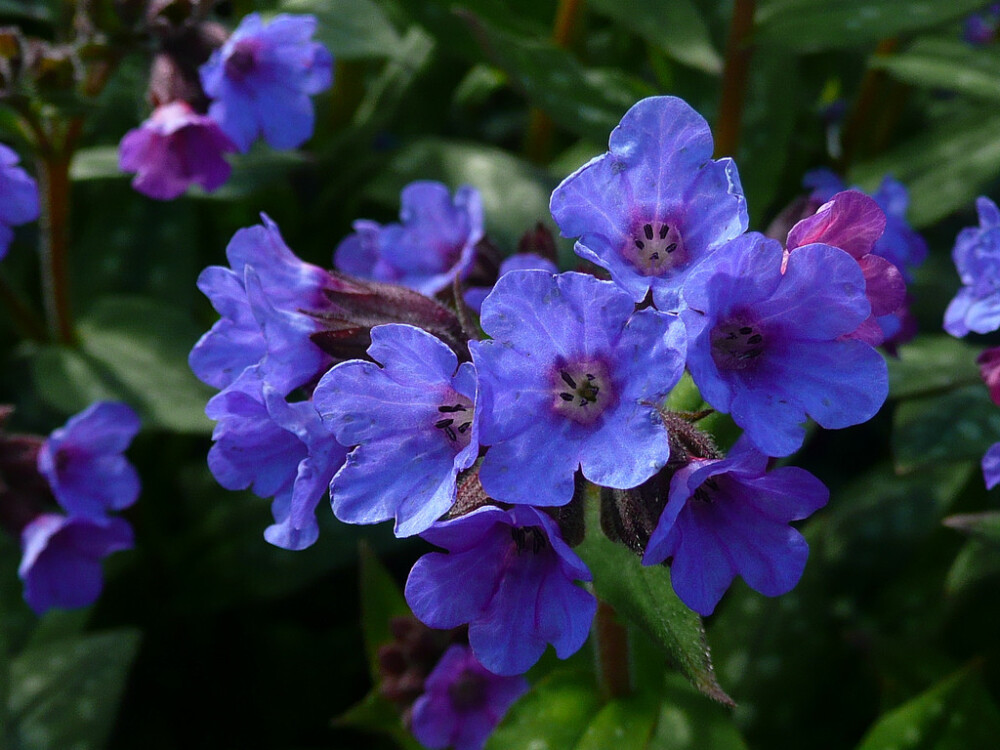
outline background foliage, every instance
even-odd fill
[[[658,92],[679,95],[716,124],[731,2],[711,0],[594,0],[580,8],[572,27],[554,34],[555,0],[233,0],[218,7],[229,25],[251,10],[314,13],[337,63],[334,91],[318,98],[317,133],[302,152],[280,154],[261,148],[237,159],[233,177],[220,191],[159,204],[135,193],[117,169],[116,143],[148,113],[143,99],[148,56],[132,49],[96,103],[52,103],[53,107],[85,106],[84,144],[73,160],[72,293],[79,347],[26,341],[8,317],[0,317],[0,400],[17,405],[15,428],[45,433],[96,398],[123,399],[141,411],[144,429],[129,454],[143,476],[143,497],[127,514],[137,531],[137,549],[110,559],[105,594],[91,610],[34,617],[21,599],[16,543],[0,540],[0,741],[12,748],[334,748],[414,746],[371,688],[370,662],[388,615],[403,606],[396,590],[423,544],[392,539],[389,528],[347,527],[321,511],[321,540],[307,552],[286,552],[263,543],[267,501],[218,488],[205,467],[211,424],[201,412],[210,393],[187,369],[187,351],[216,316],[194,285],[203,266],[222,263],[229,237],[267,211],[300,257],[323,266],[355,218],[393,219],[401,186],[420,177],[482,190],[490,235],[506,253],[536,220],[548,220],[548,195],[560,179],[605,148],[609,131],[636,99]],[[737,584],[705,625],[716,669],[709,673],[697,618],[676,611],[663,569],[642,572],[624,550],[592,537],[582,549],[602,592],[602,574],[627,567],[625,588],[607,587],[608,600],[643,626],[633,632],[636,695],[608,702],[596,686],[589,649],[562,664],[549,655],[529,674],[535,686],[491,740],[489,747],[739,750],[743,748],[991,748],[1000,736],[998,649],[1000,538],[995,522],[945,517],[998,510],[997,495],[986,493],[976,462],[1000,434],[1000,412],[991,402],[973,363],[986,338],[960,343],[940,333],[943,308],[959,285],[948,255],[958,228],[974,223],[973,197],[1000,194],[1000,46],[973,48],[960,40],[960,20],[983,0],[759,0],[738,162],[754,229],[762,229],[799,191],[803,171],[819,166],[847,167],[849,182],[871,189],[889,172],[912,191],[910,219],[927,237],[932,251],[913,288],[922,335],[891,361],[891,400],[872,423],[843,432],[818,434],[795,459],[832,487],[832,502],[804,527],[813,551],[804,578],[793,593],[770,601]],[[47,38],[64,10],[59,0],[0,0],[0,21]],[[36,226],[22,227],[0,275],[31,300],[38,287]],[[735,701],[731,710],[696,694],[680,673]],[[674,652],[686,656],[670,668],[657,644],[671,637],[687,639]],[[0,117],[4,139],[30,160],[9,120]],[[848,113],[839,125],[828,118],[829,106],[843,97]],[[559,248],[565,269],[575,264],[570,244]]]

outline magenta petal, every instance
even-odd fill
[[[787,249],[791,250],[807,244],[820,243],[840,248],[857,259],[873,251],[876,242],[886,229],[886,215],[874,200],[856,190],[848,190],[836,194],[813,215],[797,223],[788,234]]]

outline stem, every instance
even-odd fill
[[[525,138],[525,152],[529,159],[537,163],[547,163],[550,154],[554,131],[554,124],[549,116],[541,109],[534,107],[530,110],[528,127]],[[577,29],[584,4],[583,0],[559,0],[553,28],[552,40],[556,47],[565,49],[569,47]]]
[[[74,344],[76,339],[72,318],[69,295],[70,286],[68,269],[70,185],[69,172],[71,150],[66,150],[61,153],[45,155],[39,162],[39,184],[41,201],[40,230],[40,258],[44,309],[47,323],[52,336],[56,341],[67,344]]]
[[[735,156],[739,145],[742,120],[752,48],[747,42],[752,30],[755,10],[755,0],[735,0],[732,19],[726,46],[726,57],[724,66],[720,107],[715,130],[715,156]]]
[[[604,602],[599,600],[594,625],[594,633],[598,678],[602,691],[608,700],[629,695],[632,691],[630,677],[627,633],[624,627],[617,622],[614,609]]]
[[[837,166],[840,173],[844,174],[860,152],[867,146],[866,137],[870,131],[873,120],[884,102],[884,89],[888,76],[884,70],[869,68],[863,77],[853,111],[844,130],[843,139],[843,155]],[[890,38],[880,41],[876,48],[875,57],[892,55],[898,46],[898,40]]]
[[[23,298],[10,284],[4,276],[0,276],[0,298],[18,332],[27,338],[36,341],[47,341],[48,333],[44,323],[33,309],[27,304]]]

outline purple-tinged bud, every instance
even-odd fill
[[[377,653],[379,669],[379,692],[386,698],[394,703],[401,712],[408,712],[412,704],[424,691],[424,682],[445,651],[451,644],[467,642],[466,629],[436,630],[428,627],[411,616],[392,618],[389,624],[394,640],[380,646]]]
[[[996,347],[985,350],[981,353],[977,359],[981,376],[989,390],[991,400],[998,405],[1000,405],[1000,347]]]
[[[14,411],[12,406],[0,404],[0,527],[15,538],[19,538],[22,530],[37,516],[54,506],[54,499],[47,482],[38,469],[37,458],[44,440],[41,436],[10,434],[4,430],[4,425]]]
[[[74,87],[79,79],[79,62],[72,47],[65,45],[53,45],[34,39],[29,40],[25,71],[38,89],[44,92],[66,91]]]
[[[553,233],[543,222],[538,221],[534,227],[523,234],[518,243],[518,253],[532,253],[548,260],[554,264],[558,262],[556,242]]]

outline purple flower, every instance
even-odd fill
[[[214,444],[208,454],[209,467],[219,484],[232,491],[250,488],[260,497],[273,497],[272,514],[276,522],[265,530],[264,537],[271,544],[289,550],[303,550],[315,543],[319,533],[315,512],[320,500],[326,495],[330,480],[343,463],[347,452],[326,429],[311,401],[288,403],[278,391],[261,381],[257,369],[251,368],[235,383],[209,401],[205,413],[218,422],[213,433]]]
[[[109,554],[133,547],[133,535],[131,527],[126,521],[116,518],[90,518],[75,516],[67,517],[56,514],[44,514],[37,517],[23,529],[21,538],[23,554],[18,573],[24,584],[24,598],[35,613],[40,615],[52,608],[73,608],[86,606],[95,602],[102,588],[101,560]]]
[[[17,166],[20,158],[16,152],[0,143],[0,259],[6,256],[13,234],[11,227],[36,220],[39,214],[39,201],[37,183],[22,168]]]
[[[866,294],[871,306],[871,314],[851,336],[876,347],[883,342],[884,334],[877,318],[890,315],[904,305],[906,298],[906,285],[900,271],[889,261],[874,253],[874,248],[886,225],[885,214],[875,201],[859,191],[851,190],[837,193],[814,214],[798,222],[790,231],[787,238],[786,255],[802,245],[821,243],[842,249],[857,260],[865,278]]]
[[[622,488],[636,487],[662,468],[669,457],[669,439],[657,408],[682,375],[685,349],[684,330],[675,317],[650,309],[634,312],[632,299],[613,284],[579,273],[550,274],[542,271],[516,271],[501,277],[483,305],[481,324],[492,341],[470,343],[480,380],[480,441],[489,447],[478,477],[487,493],[501,502],[546,506],[564,505],[572,499],[575,473],[579,467],[587,479],[602,486]]]
[[[448,554],[436,552],[421,556],[412,569],[405,588],[406,599],[417,618],[433,628],[450,628],[469,623],[469,643],[477,659],[491,672],[502,675],[522,674],[539,659],[549,642],[553,645],[559,658],[566,659],[585,643],[596,608],[594,596],[573,582],[593,580],[588,568],[561,538],[553,519],[533,507],[518,506],[508,510],[486,505],[466,515],[433,525],[421,535],[433,544],[448,550]]]
[[[128,132],[120,142],[119,167],[123,172],[137,172],[131,186],[152,199],[171,200],[183,194],[193,182],[210,192],[221,186],[229,178],[231,167],[223,157],[224,153],[236,151],[235,146],[211,117],[195,113],[184,101],[175,101],[158,107],[141,126]]]
[[[499,268],[498,278],[511,271],[518,270],[542,270],[554,274],[559,272],[555,263],[548,259],[534,253],[517,253],[503,260]],[[494,287],[470,287],[465,290],[463,297],[466,304],[477,313],[481,312],[482,303]]]
[[[246,368],[260,364],[261,374],[270,385],[286,394],[319,376],[332,361],[309,338],[323,327],[318,320],[302,310],[323,310],[331,306],[325,292],[337,285],[326,271],[299,259],[285,244],[275,223],[262,213],[263,225],[236,231],[226,250],[231,268],[213,266],[203,270],[197,284],[222,317],[196,344],[189,357],[190,367],[201,380],[217,388],[224,388],[234,382]]]
[[[312,41],[317,22],[313,16],[276,15],[266,26],[258,14],[252,13],[243,18],[236,30],[199,70],[205,93],[213,99],[209,113],[243,153],[260,135],[275,149],[295,149],[311,136],[314,126],[313,104],[309,97],[331,87],[333,58],[321,43]]]
[[[908,191],[904,185],[887,174],[871,197],[885,213],[886,222],[884,231],[875,243],[874,254],[886,259],[899,269],[908,283],[912,282],[912,272],[924,262],[928,253],[927,243],[909,224],[906,217],[909,203]],[[837,193],[847,189],[842,179],[827,168],[808,172],[803,181],[806,186],[813,188],[812,198],[821,203],[826,203]],[[850,190],[860,190],[854,186]]]
[[[977,358],[980,374],[989,391],[991,399],[995,404],[1000,405],[1000,347],[995,347],[984,350]]]
[[[125,509],[134,503],[140,491],[139,476],[123,454],[141,427],[139,418],[130,407],[122,403],[98,402],[68,420],[65,426],[54,430],[42,446],[38,456],[38,469],[48,482],[58,503],[71,515],[101,519],[108,511]]]
[[[368,354],[375,362],[354,360],[338,364],[322,377],[314,392],[315,406],[341,445],[355,446],[333,479],[331,491],[335,516],[347,523],[369,524],[395,518],[395,534],[401,537],[421,533],[450,508],[456,496],[456,474],[472,465],[479,452],[478,430],[473,418],[477,379],[471,362],[459,365],[454,351],[432,335],[411,325],[395,324],[373,327]]]
[[[400,223],[382,226],[370,220],[356,220],[353,226],[355,233],[344,239],[337,247],[334,258],[336,266],[346,273],[363,278],[400,284],[430,296],[448,287],[472,267],[476,246],[483,237],[483,218],[480,193],[470,186],[459,187],[453,200],[446,186],[438,182],[420,181],[406,185],[401,194]]]
[[[804,519],[828,502],[829,491],[814,475],[795,467],[781,467],[767,473],[768,457],[755,450],[745,438],[738,441],[726,459],[696,459],[678,471],[671,480],[668,502],[649,540],[642,564],[653,565],[671,558],[671,582],[681,601],[702,615],[710,615],[736,575],[740,575],[755,590],[767,596],[777,596],[792,590],[802,575],[808,555],[808,544],[799,532],[787,525],[791,521]]]
[[[682,292],[689,308],[680,313],[689,335],[688,369],[705,400],[720,411],[730,413],[759,450],[771,456],[788,456],[803,443],[807,415],[826,428],[840,428],[866,421],[878,411],[888,394],[887,366],[879,353],[861,341],[841,338],[854,331],[871,314],[862,273],[856,261],[843,250],[818,244],[798,248],[788,256],[786,271],[782,273],[782,246],[754,232],[732,241],[691,274]]]
[[[654,97],[641,100],[628,111],[610,137],[610,152],[589,162],[563,181],[552,194],[550,210],[564,237],[578,237],[576,253],[609,271],[613,279],[639,303],[652,287],[654,303],[664,312],[677,306],[679,290],[690,270],[725,242],[747,231],[748,217],[736,166],[731,159],[712,160],[713,142],[707,122],[680,98]]]
[[[476,659],[469,647],[454,643],[443,655],[425,682],[425,692],[414,702],[410,727],[417,740],[425,747],[435,750],[446,748],[457,750],[481,750],[491,732],[507,711],[530,688],[528,683],[522,676],[498,676],[485,669]]]
[[[944,320],[944,330],[953,336],[960,337],[967,335],[970,331],[983,334],[1000,329],[1000,210],[989,198],[979,197],[976,202],[980,226],[963,228],[957,236],[952,256],[963,286],[946,309]]]
[[[995,40],[998,26],[1000,22],[1000,4],[994,4],[986,8],[983,12],[971,14],[965,18],[963,24],[962,39],[971,46],[980,47],[988,45]]]
[[[987,489],[991,489],[1000,484],[1000,443],[994,443],[987,451],[982,460],[982,468]]]

